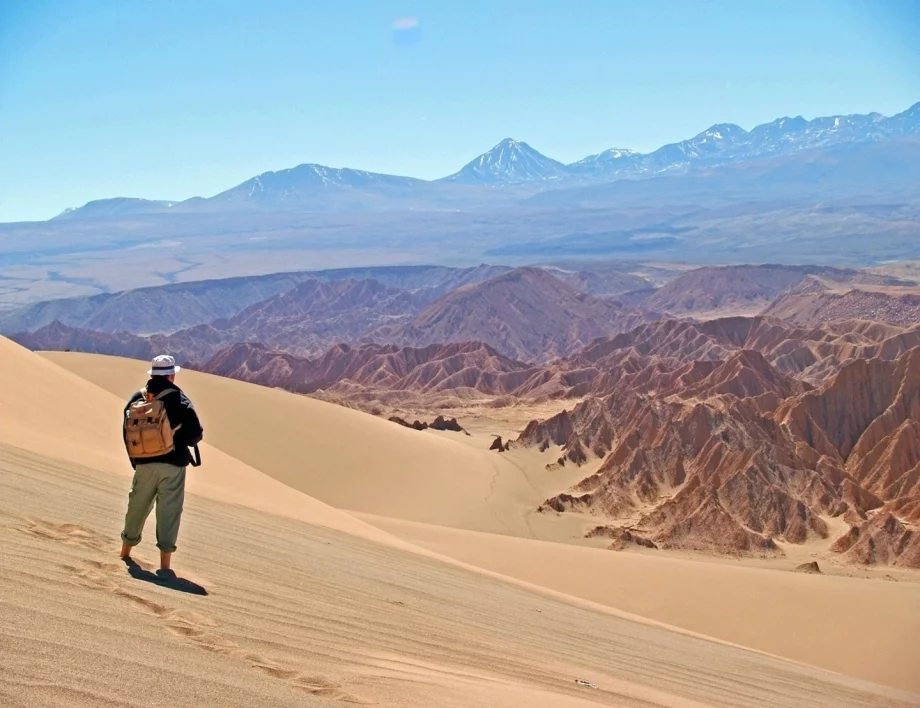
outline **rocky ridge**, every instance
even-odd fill
[[[856,562],[920,568],[920,455],[920,345],[891,360],[851,360],[819,387],[813,388],[772,367],[763,356],[744,352],[715,367],[724,370],[719,386],[700,387],[694,377],[672,380],[672,385],[653,392],[624,382],[614,392],[587,400],[545,421],[533,421],[513,444],[545,448],[560,446],[562,454],[557,464],[581,464],[596,457],[602,461],[598,469],[568,492],[546,500],[546,510],[587,512],[624,523],[629,533],[662,547],[731,554],[782,555],[782,544],[799,544],[813,538],[830,540],[832,549]],[[828,519],[839,517],[849,524],[851,530],[838,539],[829,539]]]

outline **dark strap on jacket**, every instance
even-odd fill
[[[192,467],[199,467],[201,464],[201,458],[199,448],[197,444],[192,448],[192,454],[190,454],[190,459],[189,461]]]

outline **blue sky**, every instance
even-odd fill
[[[446,175],[508,135],[522,139],[551,157],[568,162],[613,146],[647,150],[691,136],[717,122],[735,122],[746,128],[782,116],[879,111],[889,116],[920,100],[920,3],[915,0],[624,0],[423,2],[414,0],[264,0],[5,0],[0,3],[0,221],[43,219],[92,199],[119,196],[179,199],[196,195],[209,196],[264,171],[310,162],[431,178]]]

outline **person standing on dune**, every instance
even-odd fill
[[[155,503],[157,546],[160,550],[160,571],[170,572],[171,557],[175,549],[184,500],[186,467],[200,464],[196,447],[203,437],[203,429],[192,402],[175,383],[176,374],[181,370],[171,355],[160,355],[153,359],[146,386],[131,397],[124,410],[123,435],[128,455],[135,472],[129,496],[122,538],[121,558],[128,563],[133,547],[140,543],[144,525]],[[189,447],[195,447],[195,456],[190,452]]]

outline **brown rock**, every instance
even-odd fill
[[[635,530],[662,546],[718,553],[779,554],[774,538],[793,543],[829,536],[829,528],[820,515],[842,516],[855,526],[833,548],[855,562],[920,567],[920,419],[920,347],[893,360],[857,360],[847,364],[818,390],[797,389],[795,381],[776,371],[763,355],[743,352],[713,366],[690,366],[676,379],[673,371],[661,370],[641,384],[653,393],[636,393],[637,378],[620,377],[610,395],[588,398],[574,408],[543,422],[532,422],[518,440],[519,444],[562,445],[566,452],[557,463],[594,456],[604,459],[596,472],[569,491],[546,501],[547,506],[561,512],[571,510],[595,512],[615,519],[642,513]],[[711,330],[722,328],[727,339],[748,342],[756,329],[762,341],[774,336],[761,323],[707,323]],[[690,331],[673,324],[673,335]]]
[[[914,527],[909,526],[890,513],[882,511],[861,525],[853,527],[831,547],[832,551],[843,554],[847,559],[860,564],[879,565],[891,565],[910,568],[920,568],[920,532]]]
[[[434,421],[430,423],[417,420],[411,423],[397,416],[389,417],[390,421],[406,427],[421,431],[429,429],[443,431],[466,432],[459,424],[455,418],[446,419],[442,416],[437,416]]]
[[[427,423],[416,420],[414,422],[410,423],[402,418],[397,416],[389,417],[389,421],[405,427],[420,431],[426,430],[429,426]]]
[[[633,545],[653,549],[659,548],[653,541],[630,530],[621,527],[599,526],[585,534],[585,538],[604,537],[609,538],[613,541],[608,548],[610,550],[623,550],[628,546]]]
[[[813,561],[811,562],[807,562],[799,565],[794,568],[794,572],[808,573],[813,574],[821,574],[822,571],[820,570],[819,565],[817,561]]]
[[[466,432],[459,424],[456,418],[447,419],[443,416],[439,415],[435,419],[429,426],[431,428],[435,430],[459,432]]]

